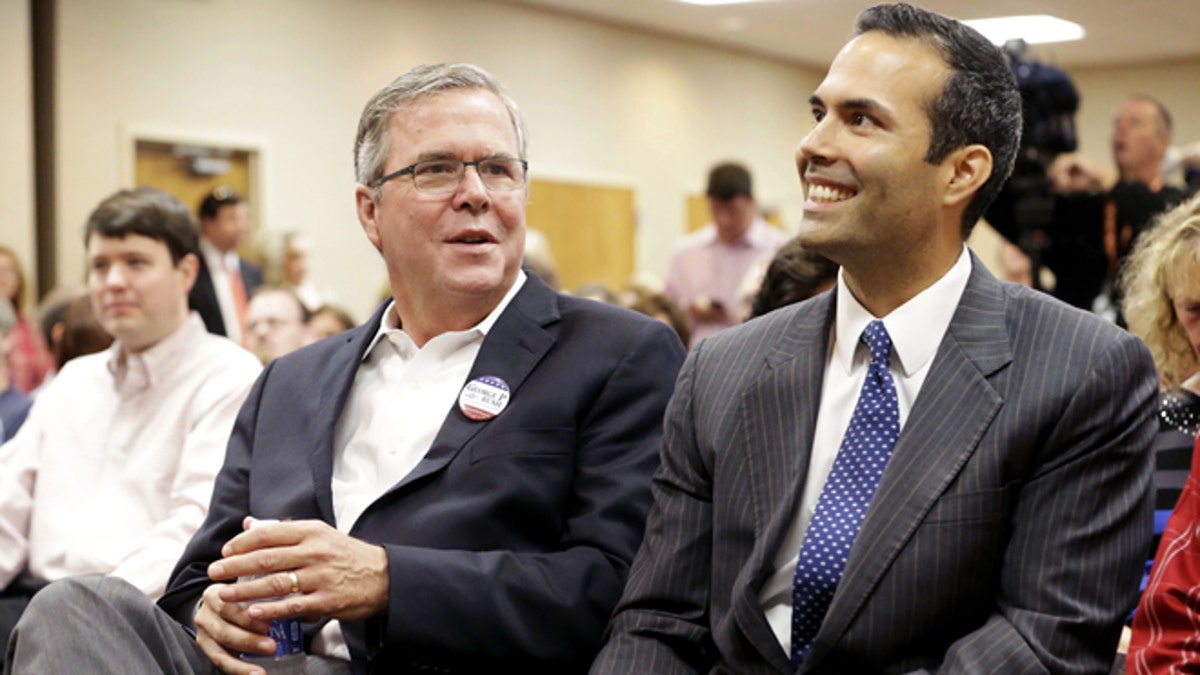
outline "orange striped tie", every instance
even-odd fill
[[[246,323],[247,295],[245,286],[240,273],[240,265],[234,264],[229,271],[229,279],[239,325],[239,332],[241,336],[241,342],[245,345]]]

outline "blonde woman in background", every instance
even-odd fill
[[[1200,234],[1200,197],[1194,197],[1160,217],[1154,225],[1135,240],[1134,248],[1122,272],[1121,282],[1124,290],[1123,312],[1131,331],[1147,344],[1158,369],[1162,391],[1159,408],[1159,431],[1154,442],[1155,555],[1147,564],[1147,575],[1143,580],[1144,594],[1135,619],[1129,657],[1129,672],[1159,672],[1148,666],[1172,651],[1161,629],[1149,631],[1147,620],[1156,620],[1160,613],[1173,614],[1162,583],[1162,570],[1156,568],[1150,575],[1153,560],[1160,560],[1160,566],[1175,568],[1188,556],[1200,560],[1200,550],[1169,552],[1178,541],[1172,534],[1178,525],[1167,525],[1173,511],[1181,518],[1188,512],[1186,501],[1179,500],[1189,479],[1200,414]]]

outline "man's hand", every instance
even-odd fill
[[[239,652],[274,653],[274,642],[266,637],[269,619],[301,617],[310,622],[325,617],[343,620],[360,620],[386,611],[389,581],[387,556],[383,548],[351,537],[319,521],[290,521],[260,525],[231,539],[222,549],[223,558],[209,565],[208,576],[218,583],[253,576],[258,578],[241,582],[216,584],[205,590],[203,604],[196,616],[197,642],[218,667],[228,673],[254,673],[260,670],[237,659]],[[253,520],[246,518],[246,529]]]
[[[1093,165],[1080,155],[1071,153],[1064,153],[1056,158],[1047,170],[1047,176],[1051,181],[1054,191],[1059,193],[1080,192],[1097,192],[1108,191],[1116,181],[1117,176],[1110,171],[1106,171]]]

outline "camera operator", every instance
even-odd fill
[[[1052,168],[1076,149],[1074,118],[1079,102],[1078,93],[1068,76],[1056,67],[1024,60],[1025,45],[1021,40],[1004,45],[1022,96],[1023,128],[1020,152],[1011,178],[986,214],[988,223],[1029,257],[1030,277],[1035,287],[1039,287],[1040,271],[1043,267],[1053,272],[1057,280],[1051,293],[1069,304],[1089,309],[1102,287],[1107,271],[1103,242],[1103,220],[1104,196],[1098,184],[1091,189],[1065,190],[1054,182]],[[1086,188],[1087,181],[1080,179],[1075,187]],[[1066,172],[1061,175],[1078,176],[1078,172]]]
[[[1155,216],[1184,200],[1186,191],[1166,183],[1163,162],[1171,145],[1171,116],[1163,105],[1147,95],[1128,96],[1117,108],[1112,135],[1112,150],[1117,169],[1115,173],[1103,171],[1070,152],[1074,150],[1073,122],[1061,118],[1075,113],[1068,94],[1075,91],[1064,74],[1058,79],[1042,73],[1035,77],[1021,74],[1030,65],[1014,62],[1014,70],[1022,89],[1029,143],[1024,155],[1034,159],[1023,175],[1017,171],[1004,193],[987,215],[989,222],[1032,258],[1035,282],[1037,268],[1043,265],[1055,273],[1056,284],[1052,294],[1071,304],[1103,313],[1118,321],[1119,291],[1112,282],[1134,239]],[[1058,126],[1073,133],[1046,134],[1047,119],[1059,119]],[[1186,167],[1190,162],[1190,155],[1179,161]]]

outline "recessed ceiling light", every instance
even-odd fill
[[[1036,44],[1080,40],[1087,34],[1082,26],[1073,22],[1046,15],[1026,15],[980,19],[962,22],[976,29],[996,45],[1002,45],[1011,39],[1022,39],[1029,44]]]

